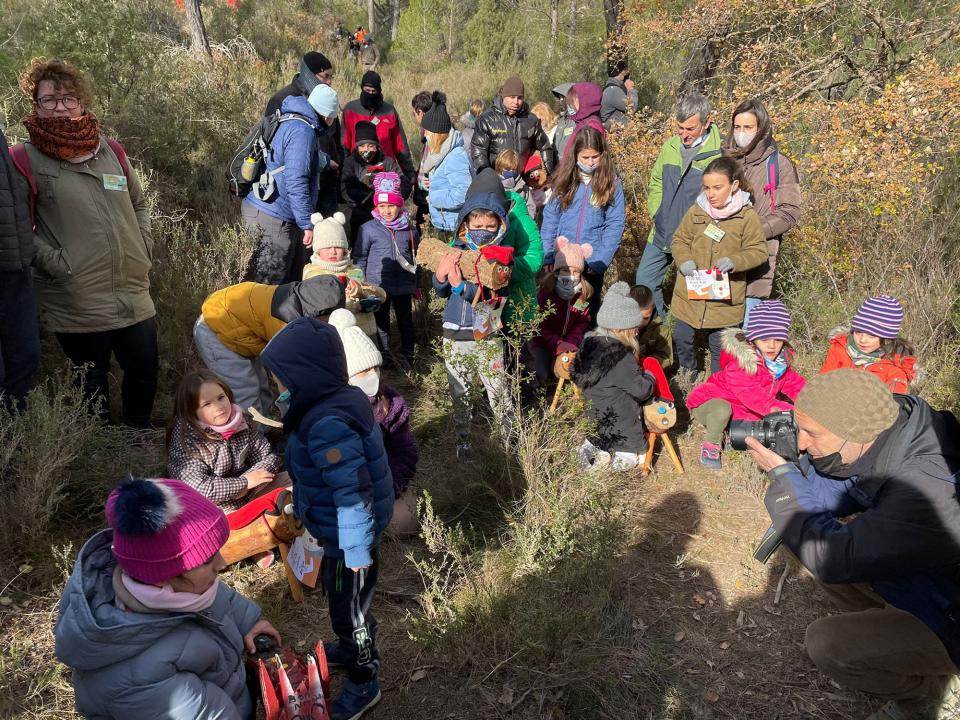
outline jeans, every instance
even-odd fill
[[[403,355],[409,360],[413,359],[415,348],[412,305],[413,301],[413,295],[398,295],[388,294],[386,299],[381,306],[375,313],[377,333],[381,351],[390,353],[390,312],[391,306],[395,315],[400,336]]]
[[[663,292],[663,283],[666,272],[672,261],[672,254],[661,249],[653,243],[647,243],[640,262],[636,272],[636,284],[646,286],[652,290],[655,298],[657,315],[663,320],[666,316]]]
[[[121,388],[123,423],[131,427],[146,428],[150,426],[150,419],[156,392],[159,361],[156,321],[152,317],[127,327],[108,331],[80,333],[57,333],[56,336],[64,352],[76,368],[88,364],[82,382],[84,393],[87,397],[102,399],[101,413],[108,421],[110,412],[109,379],[111,356],[115,356],[123,372]]]
[[[0,392],[18,408],[22,409],[31,386],[31,381],[40,361],[40,345],[36,306],[32,286],[31,270],[27,268],[20,271],[0,273]]]
[[[675,319],[673,334],[674,357],[679,366],[695,374],[699,371],[697,359],[697,330],[681,320]],[[720,357],[722,337],[722,333],[726,328],[702,330],[709,333],[709,345],[711,356],[711,372],[716,374],[720,369]]]
[[[754,308],[766,299],[764,298],[747,296],[745,302],[745,312],[742,327],[747,329],[750,314],[753,308]]]
[[[303,231],[295,222],[280,220],[261,211],[248,203],[242,203],[241,214],[248,233],[255,243],[246,274],[246,279],[262,284],[275,285],[302,280],[303,269],[307,259],[307,253],[303,243]]]
[[[512,423],[512,403],[505,380],[503,341],[497,337],[479,341],[442,339],[446,357],[445,364],[454,412],[454,426],[459,442],[465,442],[468,437],[473,414],[469,396],[469,386],[478,376],[486,392],[489,404],[496,420],[500,423],[501,434],[506,437]]]
[[[375,646],[377,623],[371,611],[379,567],[379,549],[375,545],[371,550],[372,564],[367,568],[355,571],[346,567],[343,558],[323,557],[322,578],[323,588],[328,600],[331,625],[346,659],[345,669],[351,682],[360,684],[376,679],[380,665],[379,656]]]

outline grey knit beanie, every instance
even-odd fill
[[[644,322],[639,304],[629,296],[630,287],[626,282],[620,281],[610,286],[606,293],[597,316],[597,323],[599,327],[607,329],[629,329],[641,326]]]
[[[869,372],[851,368],[843,368],[810,378],[796,399],[795,408],[823,426],[834,435],[850,442],[869,443],[893,425],[899,415],[899,406],[888,387],[876,376]]]

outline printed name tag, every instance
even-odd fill
[[[715,242],[720,242],[726,233],[720,228],[713,223],[710,223],[705,230],[704,234]]]
[[[578,311],[583,312],[589,309],[589,301],[579,300],[573,304],[574,309]]]
[[[123,192],[127,191],[127,178],[123,175],[105,174],[102,176],[103,180],[103,185],[106,190],[119,191]]]

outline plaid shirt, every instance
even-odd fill
[[[168,462],[170,477],[183,481],[229,513],[241,507],[251,493],[247,489],[247,481],[243,474],[249,471],[261,469],[276,473],[281,469],[281,458],[272,449],[267,439],[259,432],[250,428],[249,424],[235,432],[228,440],[211,440],[203,436],[192,426],[178,421],[172,433],[168,450]]]

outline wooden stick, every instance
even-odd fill
[[[643,474],[649,474],[652,470],[653,458],[657,436],[656,432],[650,432],[648,435],[648,449],[641,470]]]
[[[299,603],[303,601],[304,597],[302,591],[301,585],[299,580],[293,572],[288,562],[288,558],[289,546],[284,543],[280,543],[279,548],[284,569],[291,592],[294,603]]]
[[[564,378],[559,378],[552,402],[549,409],[549,413],[552,414],[556,410],[562,391],[563,386],[565,381]]]
[[[678,474],[684,474],[684,468],[673,443],[668,434],[664,433],[662,435],[663,441],[672,459]]]

